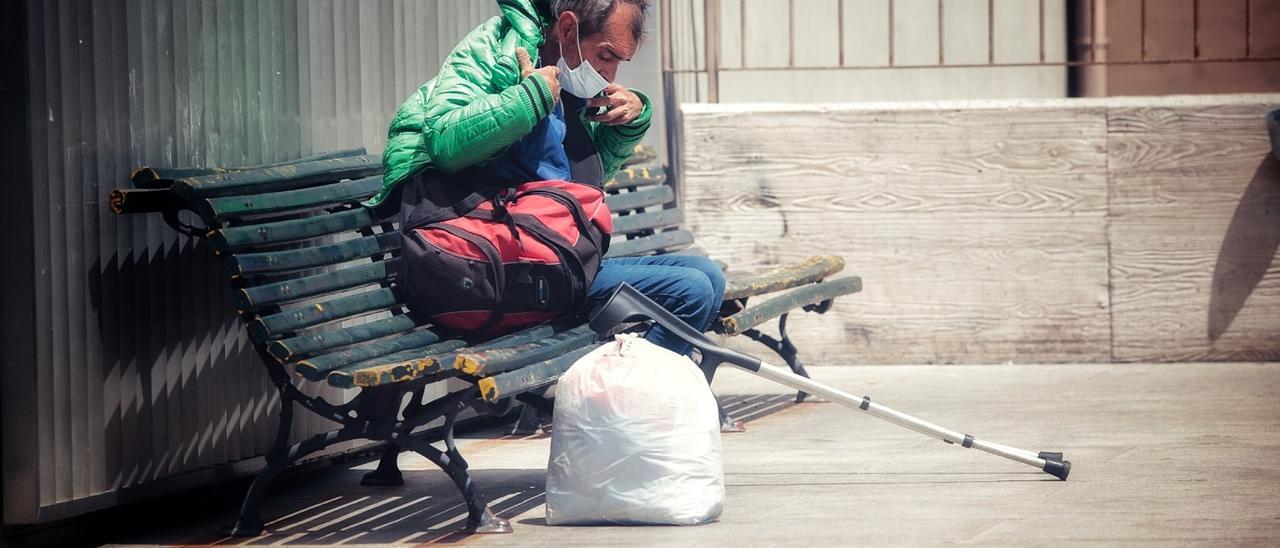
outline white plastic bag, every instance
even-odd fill
[[[723,467],[717,404],[700,370],[688,359],[632,335],[620,335],[618,339],[595,350],[580,359],[560,378],[556,390],[551,448],[546,485],[547,522],[552,525],[613,523],[620,524],[698,524],[716,520],[722,511],[724,498]]]

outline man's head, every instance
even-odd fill
[[[568,66],[575,70],[583,60],[579,57],[579,43],[582,56],[609,82],[614,82],[620,62],[631,60],[643,38],[643,31],[648,8],[648,0],[550,0],[551,12],[555,17],[548,31],[549,41],[557,42]]]

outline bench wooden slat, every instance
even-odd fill
[[[628,240],[611,242],[606,258],[630,256],[684,247],[693,244],[693,235],[686,230],[674,230],[659,233],[649,236]]]
[[[437,333],[429,329],[421,329],[406,334],[364,344],[351,348],[298,361],[296,365],[296,371],[307,379],[315,381],[323,380],[330,371],[355,363],[381,357],[395,353],[423,349],[423,356],[427,355],[425,349],[442,341],[442,337]],[[461,345],[457,347],[466,346],[464,341],[452,341]]]
[[[228,276],[234,279],[245,275],[306,270],[372,256],[399,249],[400,241],[398,232],[387,232],[372,236],[313,247],[286,250],[240,254],[229,256],[226,266]]]
[[[682,209],[667,209],[617,217],[613,219],[613,235],[618,236],[646,230],[651,230],[675,226],[683,222],[684,217]]]
[[[454,339],[423,348],[412,349],[387,355],[350,365],[331,371],[327,377],[328,384],[340,388],[366,388],[393,383],[426,378],[446,373],[434,357],[452,352],[465,347],[467,342]],[[453,375],[453,371],[448,371],[447,375]]]
[[[736,335],[795,309],[861,291],[861,280],[857,277],[849,277],[812,284],[789,291],[779,296],[771,298],[759,304],[751,306],[731,316],[721,319],[714,327],[717,332],[727,335]]]
[[[189,167],[181,168],[159,167],[144,167],[137,170],[131,175],[131,180],[136,188],[169,188],[175,180],[193,177],[244,171],[299,164],[329,159],[364,155],[368,153],[364,147],[323,153],[281,162],[233,167]]]
[[[637,166],[620,169],[614,177],[604,183],[603,188],[610,191],[615,190],[659,185],[665,183],[666,179],[665,169],[660,166]]]
[[[819,281],[843,270],[845,263],[843,258],[835,256],[813,256],[802,262],[743,274],[730,275],[726,285],[725,300],[737,299],[774,292]]]
[[[477,376],[486,376],[512,370],[581,348],[595,341],[597,336],[588,326],[583,325],[557,334],[553,336],[510,347],[488,349],[470,350],[460,354],[456,357],[453,367],[465,374]]]
[[[194,209],[210,227],[228,219],[256,215],[330,208],[345,204],[351,204],[370,197],[380,189],[382,184],[382,177],[378,175],[354,180],[349,180],[308,188],[261,194],[213,198],[194,202]]]
[[[313,355],[330,349],[380,338],[409,331],[419,327],[412,318],[404,314],[397,314],[390,317],[359,325],[325,330],[296,337],[273,341],[268,344],[268,352],[282,363],[292,360],[299,356]]]
[[[478,384],[482,397],[487,401],[492,403],[552,384],[579,359],[599,347],[601,345],[592,344],[565,354],[512,371],[499,374],[481,379]]]
[[[670,186],[664,185],[625,193],[607,195],[605,200],[611,211],[617,213],[665,204],[674,200],[674,193]]]
[[[367,208],[359,207],[351,210],[317,215],[304,218],[219,229],[210,232],[209,241],[217,252],[224,253],[254,246],[270,245],[305,240],[346,231],[354,231],[370,227],[382,221]]]
[[[311,305],[301,306],[273,314],[256,317],[248,323],[249,332],[255,340],[264,342],[277,336],[320,324],[391,307],[399,303],[392,289],[385,288],[332,299]]]
[[[332,371],[328,378],[329,384],[342,388],[359,387],[369,387],[392,382],[399,382],[437,373],[446,370],[453,371],[452,366],[456,360],[458,351],[467,345],[463,344],[447,349],[434,349],[429,353],[404,353],[353,363]],[[547,324],[524,329],[466,349],[470,351],[510,347],[542,339],[567,330],[570,326],[566,324]]]
[[[381,157],[373,155],[358,156],[328,159],[290,165],[286,165],[176,179],[170,188],[175,194],[189,201],[237,195],[250,195],[302,189],[345,179],[357,179],[380,175],[382,171]]]
[[[364,285],[392,280],[398,272],[401,259],[397,257],[383,261],[374,261],[368,264],[347,267],[327,272],[244,288],[233,295],[240,312],[253,312],[262,307],[314,296]]]

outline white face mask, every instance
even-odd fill
[[[559,71],[559,84],[563,90],[579,98],[588,99],[595,97],[608,86],[609,82],[599,74],[582,54],[580,46],[580,38],[575,31],[575,38],[581,63],[575,70],[569,68],[563,54],[563,48],[560,44],[560,58],[557,64]]]

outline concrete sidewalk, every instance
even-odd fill
[[[159,526],[152,532],[123,542],[311,545],[459,542],[480,546],[733,545],[737,546],[970,543],[1015,545],[1100,544],[1274,544],[1280,541],[1280,398],[1280,364],[1131,364],[1116,365],[813,367],[814,378],[897,409],[979,437],[1035,451],[1063,451],[1074,466],[1066,483],[1033,469],[989,455],[944,444],[830,403],[790,404],[792,393],[735,370],[722,370],[715,389],[748,423],[748,433],[725,435],[727,507],[719,523],[695,527],[550,527],[545,525],[542,489],[550,438],[477,435],[461,442],[479,485],[499,514],[511,520],[515,534],[465,537],[454,533],[466,517],[460,498],[445,476],[421,458],[401,456],[408,485],[396,488],[360,488],[358,478],[372,463],[308,474],[270,495],[264,513],[271,534],[253,539],[221,539],[211,534],[233,512]]]

